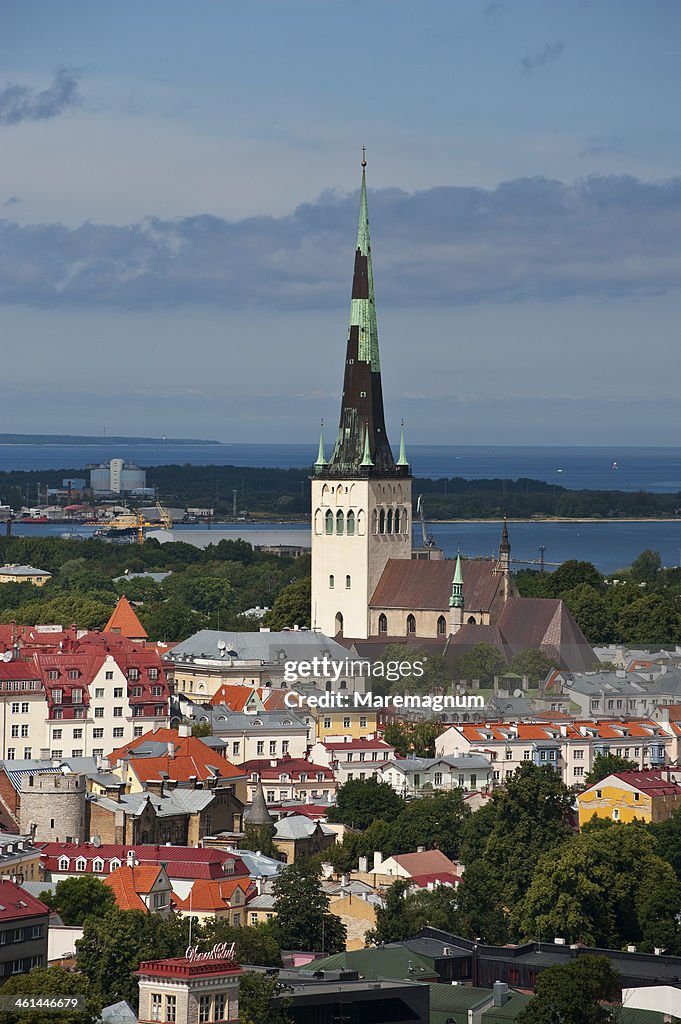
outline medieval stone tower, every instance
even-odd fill
[[[35,839],[46,842],[83,841],[85,837],[86,789],[84,775],[37,772],[25,776],[22,780],[20,810],[20,834],[28,834],[35,825]]]
[[[366,163],[363,159],[359,219],[339,430],[331,457],[327,463],[322,436],[312,482],[312,627],[332,637],[339,633],[361,640],[369,635],[369,601],[389,558],[412,559],[412,483],[402,435],[398,462],[394,460],[385,428],[366,189]]]

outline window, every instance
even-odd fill
[[[360,716],[359,723],[360,728],[366,728],[367,726],[367,716],[362,715],[364,716]]]
[[[68,671],[68,677],[70,680],[74,680],[78,679],[80,674],[78,670],[74,669],[72,669]]]
[[[283,740],[282,743],[282,754],[284,755],[288,754],[289,750],[289,741],[287,740]]]
[[[215,995],[215,1006],[214,1021],[224,1021],[227,1015],[227,1001],[225,993],[219,993]],[[257,914],[252,914],[250,919],[256,918],[256,924],[257,922]],[[254,923],[252,919],[250,923]]]
[[[575,765],[573,775],[574,773],[574,777],[580,777],[584,775],[584,767],[582,766],[576,766]]]
[[[163,696],[162,695],[163,691],[161,686],[156,686],[152,687],[152,696],[157,697]]]
[[[74,740],[77,739],[82,739],[83,735],[83,730],[82,728],[78,728],[73,730],[73,736]]]
[[[24,746],[23,755],[24,760],[30,760],[32,757],[32,748],[30,747],[25,747]]]
[[[529,760],[530,758],[530,751],[528,750],[524,750],[523,753],[523,760]]]
[[[55,680],[59,678],[59,674],[58,670],[53,669],[48,671],[48,679],[53,680]]]
[[[381,534],[385,533],[385,510],[381,508],[379,515],[379,533]]]
[[[139,669],[135,668],[130,668],[128,674],[129,679],[132,681],[138,681],[140,673],[139,674]]]
[[[77,871],[85,871],[86,867],[86,860],[83,858],[77,858],[75,867]]]
[[[54,719],[62,719],[63,717],[63,712],[61,708],[58,708],[54,710],[53,715]]]
[[[379,634],[387,634],[387,618],[385,614],[381,613],[379,616],[378,624],[378,628]]]
[[[105,679],[109,681],[113,680],[114,676],[114,674],[112,670],[107,670],[105,673]]]
[[[343,718],[343,728],[348,729],[351,727],[351,719],[348,715]]]
[[[575,760],[583,760],[584,755],[584,751],[581,749],[577,750],[575,750],[574,755]]]
[[[612,814],[613,820],[618,821],[620,816],[619,808],[614,808]]]
[[[355,532],[355,515],[353,511],[348,511],[346,519],[346,532],[348,536],[353,536]]]
[[[122,706],[115,706],[113,709],[113,717],[115,717],[119,718],[123,716],[123,710]]]
[[[93,729],[93,739],[103,739],[104,735],[104,729],[100,727]]]
[[[334,528],[334,516],[333,512],[329,508],[325,515],[325,533],[332,536]]]
[[[103,757],[104,752],[103,748],[93,748],[92,751],[92,756],[96,758],[97,757]]]
[[[210,1021],[211,999],[210,995],[199,996],[198,1019],[199,1024],[206,1024]]]
[[[105,689],[103,688],[95,688],[94,695],[96,700],[97,699],[104,699],[105,695]]]
[[[252,912],[250,916],[250,923],[252,927],[258,924],[258,914]],[[216,1013],[216,1019],[221,1019],[219,1016],[218,1018]],[[217,996],[216,999],[217,1002]],[[217,1010],[217,1005],[216,1008]]]
[[[155,717],[161,717],[165,714],[165,710],[166,710],[164,705],[155,705],[154,712]]]
[[[399,535],[400,531],[400,510],[399,508],[395,510],[394,521],[394,532]]]
[[[256,751],[257,755],[263,755],[264,753],[264,741],[257,741]]]
[[[345,581],[346,579],[345,585],[346,589],[351,589],[351,577],[350,575],[346,575]]]
[[[80,749],[72,749],[71,753],[71,757],[75,758],[76,757],[82,757],[83,755],[83,749],[78,748]]]
[[[51,751],[51,758],[54,760],[61,760],[63,756],[63,751],[60,749],[55,749]]]
[[[160,1022],[162,1019],[162,995],[159,993],[152,993],[151,1000],[151,1019],[155,1022]]]
[[[392,509],[389,509],[387,515],[387,533],[393,533],[393,513]]]
[[[166,1003],[165,1010],[166,1008],[165,1020],[171,1024],[175,1024],[177,1012],[177,997],[173,995],[166,995]]]
[[[335,583],[335,579],[333,574],[329,574],[329,589],[334,589]]]
[[[443,781],[443,776],[441,772],[435,772],[434,775],[434,786],[441,786]]]
[[[142,696],[143,691],[142,687],[136,686],[132,688],[132,695],[133,697],[137,697]]]
[[[62,738],[62,729],[53,729],[52,734],[52,739],[55,740],[61,740]]]
[[[137,738],[143,734],[143,727],[134,727],[133,732],[133,737]]]
[[[269,746],[269,750],[270,756],[275,756],[276,754],[276,740],[272,741],[270,741]]]
[[[441,615],[437,621],[437,627],[438,635],[445,635],[446,631],[446,621],[445,617]]]
[[[148,672],[149,679],[153,681],[157,680],[159,676],[159,672],[158,668],[151,667]]]
[[[598,799],[602,798],[602,790],[598,789],[596,792],[596,795]]]
[[[634,795],[634,801],[637,802],[640,800],[640,794],[637,792],[635,792]]]
[[[508,748],[506,748],[505,752],[505,756],[506,760],[512,760],[513,758],[513,753],[512,749]]]
[[[85,708],[76,708],[74,711],[74,720],[83,720],[85,716]]]
[[[53,704],[62,704],[62,698],[63,694],[61,689],[53,689],[52,694]]]
[[[240,741],[234,741],[233,744],[233,755],[236,756],[240,755]]]
[[[15,702],[11,704],[11,713],[14,714],[18,714],[20,711],[20,704],[19,702]]]
[[[340,509],[336,515],[336,535],[343,535],[344,531],[344,514]]]
[[[360,751],[359,754],[359,761],[364,763],[366,755],[364,751]]]
[[[113,738],[123,738],[124,734],[124,730],[123,727],[114,727],[112,731]]]
[[[114,699],[122,699],[123,697],[123,688],[121,687],[115,687],[113,690],[113,695]]]
[[[413,614],[407,615],[407,634],[416,634],[416,620]]]
[[[72,689],[72,704],[81,704],[83,697],[83,689]]]
[[[22,702],[21,707],[21,712],[24,713],[28,713],[29,711],[29,702]]]
[[[65,871],[69,869],[69,859],[65,857],[61,857],[58,863],[59,869],[61,871]]]
[[[11,726],[11,736],[16,739],[19,735],[19,726],[20,725],[16,724]]]

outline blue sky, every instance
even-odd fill
[[[677,335],[681,304],[681,135],[677,111],[681,82],[681,9],[677,2],[522,0],[504,3],[379,0],[198,0],[101,3],[6,0],[0,9],[0,326],[11,388],[0,412],[0,431],[190,434],[234,441],[315,440],[319,418],[337,423],[357,212],[360,147],[367,145],[370,212],[387,418],[394,441],[401,416],[413,441],[453,443],[677,443]]]

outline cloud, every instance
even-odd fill
[[[371,192],[370,201],[378,305],[415,308],[427,304],[445,308],[466,304],[570,298],[643,297],[676,290],[681,279],[681,178],[651,184],[628,176],[593,176],[568,184],[544,178],[507,180],[495,189],[445,186],[408,194],[395,188]],[[20,225],[0,220],[0,303],[47,307],[152,309],[207,304],[230,309],[298,310],[339,308],[349,291],[358,197],[328,192],[284,217],[258,216],[232,222],[209,214],[168,220],[153,217],[125,226],[85,223],[73,230],[59,224]]]
[[[80,76],[78,70],[61,67],[56,70],[52,85],[41,92],[26,86],[9,83],[0,92],[0,124],[11,125],[26,121],[44,120],[54,118],[69,109],[80,105],[81,100],[78,91],[79,80]]]
[[[615,135],[608,135],[604,136],[594,136],[587,141],[587,145],[577,154],[581,158],[603,157],[613,155],[620,155],[624,153],[626,149],[625,141],[619,136]]]
[[[3,206],[10,206],[18,204],[21,202],[21,198],[15,195],[12,195],[1,204]]]
[[[558,41],[551,43],[546,43],[542,50],[529,54],[523,57],[521,62],[522,68],[524,73],[528,74],[538,68],[554,62],[559,58],[565,49],[565,43]]]

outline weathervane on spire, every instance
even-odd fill
[[[361,165],[364,169],[367,165],[366,156],[366,148],[364,145],[362,148],[362,160]]]

